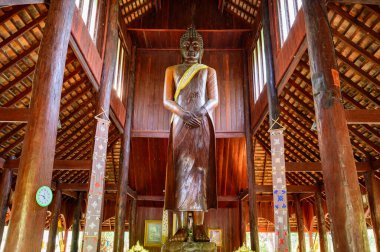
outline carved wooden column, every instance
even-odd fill
[[[46,209],[39,206],[36,202],[35,196],[39,187],[51,185],[59,113],[61,93],[64,74],[65,62],[75,4],[75,0],[51,0],[42,40],[39,51],[39,55],[34,76],[30,108],[30,118],[28,122],[21,155],[14,197],[15,206],[13,207],[4,251],[40,251],[41,247],[46,215]]]
[[[371,216],[372,224],[376,243],[377,251],[380,251],[380,181],[375,176],[375,172],[372,170],[365,174],[365,181],[367,189]]]
[[[89,189],[87,200],[86,219],[83,241],[83,245],[84,249],[90,252],[99,250],[101,235],[101,225],[103,217],[103,211],[105,176],[105,172],[108,138],[110,100],[113,81],[116,65],[117,52],[118,30],[118,9],[119,5],[117,0],[110,0],[107,28],[106,43],[99,94],[99,98],[96,109],[97,121],[95,134],[94,149],[92,159],[92,166],[90,174]]]
[[[82,211],[83,192],[79,192],[76,206],[74,210],[74,214],[72,228],[72,232],[71,247],[70,252],[77,252],[79,247],[78,242],[79,242],[80,222]]]
[[[251,128],[251,122],[249,100],[249,90],[247,76],[247,64],[248,60],[245,53],[244,56],[244,82],[243,86],[244,98],[244,113],[245,135],[246,142],[247,162],[248,188],[249,210],[250,233],[251,241],[251,246],[252,250],[259,251],[258,221],[257,216],[257,207],[256,200],[255,183],[254,160],[254,149],[253,136]]]
[[[12,169],[8,168],[4,168],[1,180],[0,197],[0,245],[2,240],[4,229],[6,217],[6,215],[8,208],[9,195],[10,193],[12,181],[12,176],[13,174]]]
[[[122,251],[124,247],[124,242],[125,222],[126,218],[127,196],[127,192],[129,185],[128,179],[129,169],[130,152],[131,138],[131,127],[132,123],[134,102],[135,72],[135,60],[136,50],[137,49],[133,48],[131,60],[130,77],[130,81],[128,85],[128,89],[127,108],[124,127],[124,132],[123,136],[121,157],[122,163],[119,172],[119,178],[118,191],[116,201],[115,229],[114,242],[114,252]]]
[[[303,0],[303,9],[305,14],[306,30],[310,63],[317,126],[321,160],[327,203],[328,211],[332,221],[331,227],[334,247],[334,251],[369,251],[366,224],[353,153],[343,106],[341,102],[339,74],[336,62],[333,42],[330,29],[324,0]]]
[[[301,207],[300,199],[298,194],[296,194],[295,197],[295,206],[296,210],[297,226],[298,232],[299,248],[299,252],[306,252],[305,236],[304,231],[304,226],[303,215]]]
[[[129,239],[130,247],[136,244],[137,241],[136,236],[136,223],[137,205],[137,200],[133,198],[130,204],[130,208],[129,223]]]
[[[327,252],[328,250],[328,244],[326,231],[325,216],[322,204],[322,196],[320,191],[319,191],[315,193],[315,210],[317,218],[318,225],[318,229],[320,244],[320,251],[323,252]]]
[[[49,230],[49,234],[46,252],[54,252],[55,250],[55,245],[57,233],[58,222],[60,213],[62,197],[62,192],[60,188],[58,183],[57,186],[54,196],[52,217]]]

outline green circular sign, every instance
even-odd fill
[[[39,206],[40,205],[42,207],[46,207],[52,202],[53,196],[52,190],[47,186],[43,186],[39,188],[36,194],[36,200]]]

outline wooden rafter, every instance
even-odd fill
[[[82,171],[82,170],[86,171],[90,170],[91,166],[91,160],[54,160],[54,165],[53,169],[56,170],[61,170],[65,171],[66,170],[73,171],[77,170]],[[7,160],[2,168],[8,168],[16,170],[18,169],[20,160]]]
[[[369,110],[363,109],[358,109],[354,110],[346,110],[346,115],[347,123],[350,124],[380,124],[380,110],[376,109]]]
[[[148,11],[151,7],[151,5],[152,5],[150,1],[146,1],[146,2],[141,5],[140,5],[135,9],[133,9],[127,12],[123,15],[123,17],[127,17],[133,14],[135,14],[135,16],[139,16],[144,13]]]
[[[366,4],[379,5],[379,1],[377,0],[326,0],[326,3],[337,3],[354,4]]]
[[[42,3],[46,4],[50,3],[50,0],[1,0],[0,3],[0,7],[3,6],[12,6],[21,5],[36,4],[40,4]]]
[[[20,123],[24,123],[28,121],[30,112],[28,108],[7,108],[1,107],[0,110],[0,122],[2,123],[7,122]]]
[[[334,4],[331,4],[327,6],[329,7],[329,8],[341,16],[352,24],[356,26],[362,30],[362,32],[368,35],[374,39],[378,41],[380,41],[380,34],[378,33],[376,33],[370,28],[361,22],[357,20],[352,16],[350,14],[343,10],[338,6]]]
[[[255,19],[255,16],[253,16],[245,10],[241,8],[241,7],[237,5],[230,1],[225,3],[226,7],[226,10],[235,15],[236,16],[237,16],[246,22],[250,23],[248,24],[253,24]],[[251,22],[248,21],[250,17],[251,21]],[[233,9],[236,9],[236,11],[233,11]],[[244,16],[245,14],[246,18],[244,18],[243,14]],[[239,15],[238,11],[239,12],[241,13]],[[238,12],[236,12],[237,10]]]

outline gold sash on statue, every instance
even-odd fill
[[[202,69],[204,69],[208,68],[208,66],[203,64],[197,64],[199,63],[192,65],[191,67],[187,69],[183,75],[180,80],[174,96],[174,100],[177,101],[180,93],[189,83],[195,75],[197,73]],[[174,113],[171,118],[171,122],[172,122],[174,118]]]

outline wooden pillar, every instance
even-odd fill
[[[170,238],[174,235],[173,232],[173,218],[174,220],[173,215],[174,215],[173,211],[170,211],[169,209],[168,214],[168,230],[169,228],[168,238]]]
[[[121,159],[122,161],[121,166],[119,171],[118,190],[116,201],[115,227],[114,244],[114,252],[123,251],[124,245],[125,219],[126,221],[127,193],[129,185],[128,178],[129,168],[131,137],[131,127],[133,115],[134,99],[135,75],[135,58],[136,50],[137,49],[133,48],[132,55],[131,59],[130,80],[128,87],[127,109],[125,118],[124,131],[122,145]]]
[[[245,232],[246,232],[245,228],[244,207],[244,203],[240,198],[239,203],[239,211],[240,229],[240,243],[242,244],[246,242],[246,237]]]
[[[320,244],[320,251],[323,252],[327,252],[328,250],[328,244],[326,232],[325,216],[322,204],[322,196],[320,191],[319,191],[315,193],[315,209],[318,225],[318,229]]]
[[[277,129],[281,126],[277,123],[274,123],[280,118],[280,114],[278,97],[275,79],[275,70],[273,61],[272,42],[270,32],[271,28],[270,24],[269,5],[268,0],[262,0],[262,19],[264,42],[265,40],[264,46],[266,67],[267,85],[267,90],[269,113],[269,118],[270,124],[273,129]]]
[[[64,251],[68,250],[65,248],[67,248],[67,244],[68,236],[69,229],[68,228],[70,227],[66,227],[65,229],[64,238],[64,247],[63,251]]]
[[[300,199],[298,194],[297,194],[293,197],[295,197],[295,206],[296,210],[297,226],[298,233],[299,247],[299,252],[306,252],[305,236],[304,231],[304,226],[303,215],[301,207]]]
[[[90,187],[87,199],[87,203],[96,207],[91,208],[89,206],[86,210],[86,219],[85,230],[83,238],[83,246],[88,250],[99,251],[100,245],[103,214],[105,175],[106,149],[100,148],[102,145],[101,140],[108,141],[108,122],[110,106],[110,100],[113,81],[116,65],[117,52],[118,34],[118,25],[119,5],[117,0],[110,0],[108,16],[106,40],[106,44],[102,69],[102,74],[100,83],[99,98],[96,108],[97,122],[94,145],[94,150],[92,158],[92,168],[90,174]],[[97,235],[97,240],[93,237]]]
[[[49,234],[47,246],[46,252],[53,252],[55,251],[55,247],[57,232],[58,222],[60,213],[62,197],[62,192],[58,184],[55,192],[54,199],[52,216],[49,230]]]
[[[0,243],[1,245],[3,235],[6,217],[6,215],[8,208],[9,195],[10,193],[12,180],[12,176],[13,174],[12,169],[8,168],[4,168],[1,180],[0,197]]]
[[[366,224],[353,153],[343,106],[341,102],[339,74],[335,58],[334,46],[330,29],[324,0],[303,0],[303,9],[305,14],[306,30],[312,80],[313,92],[321,160],[328,209],[332,222],[331,227],[334,247],[334,251],[369,251]]]
[[[80,229],[80,221],[82,213],[82,206],[83,196],[83,192],[79,192],[76,206],[74,210],[74,214],[72,228],[72,232],[71,247],[70,252],[77,252],[78,250],[79,233]]]
[[[247,158],[248,187],[249,211],[250,232],[251,242],[251,248],[255,251],[259,251],[258,221],[257,216],[257,207],[256,200],[255,183],[254,160],[254,147],[252,131],[251,126],[251,122],[249,100],[249,91],[247,75],[247,66],[248,60],[245,53],[244,55],[244,82],[243,86],[244,98],[244,117],[246,146]]]
[[[135,199],[134,198],[131,202],[130,206],[129,225],[129,237],[130,247],[131,247],[136,244],[137,240],[136,239],[136,224],[137,204],[137,200]]]
[[[270,14],[270,6],[268,0],[262,0],[262,16],[263,34],[266,69],[267,83],[267,92],[269,112],[269,116],[271,147],[272,171],[272,181],[276,181],[273,185],[274,220],[276,236],[275,237],[275,250],[283,252],[290,250],[290,233],[288,208],[285,167],[284,142],[283,130],[280,124],[280,106],[279,104],[275,78],[275,68],[273,59],[271,31]]]
[[[309,242],[310,250],[313,251],[314,244],[313,237],[313,232],[311,231],[308,232],[309,236]]]
[[[101,116],[105,119],[109,116],[110,102],[111,92],[112,88],[113,80],[116,64],[117,51],[118,35],[118,26],[117,24],[118,20],[117,18],[119,14],[118,1],[116,0],[110,0],[108,18],[107,27],[106,42],[103,65],[102,70],[102,75],[100,84],[99,97],[96,110],[96,114],[102,113],[104,109],[105,114]]]
[[[380,181],[375,176],[375,172],[372,170],[365,174],[365,181],[367,189],[371,216],[372,224],[376,243],[377,251],[380,251]]]
[[[21,155],[14,197],[14,204],[11,217],[4,251],[40,251],[41,247],[46,215],[46,209],[39,206],[36,202],[35,196],[39,187],[51,185],[59,113],[61,93],[64,74],[65,63],[71,27],[75,4],[75,0],[51,0],[41,43],[33,83],[33,89],[30,106],[30,118],[28,122]]]

